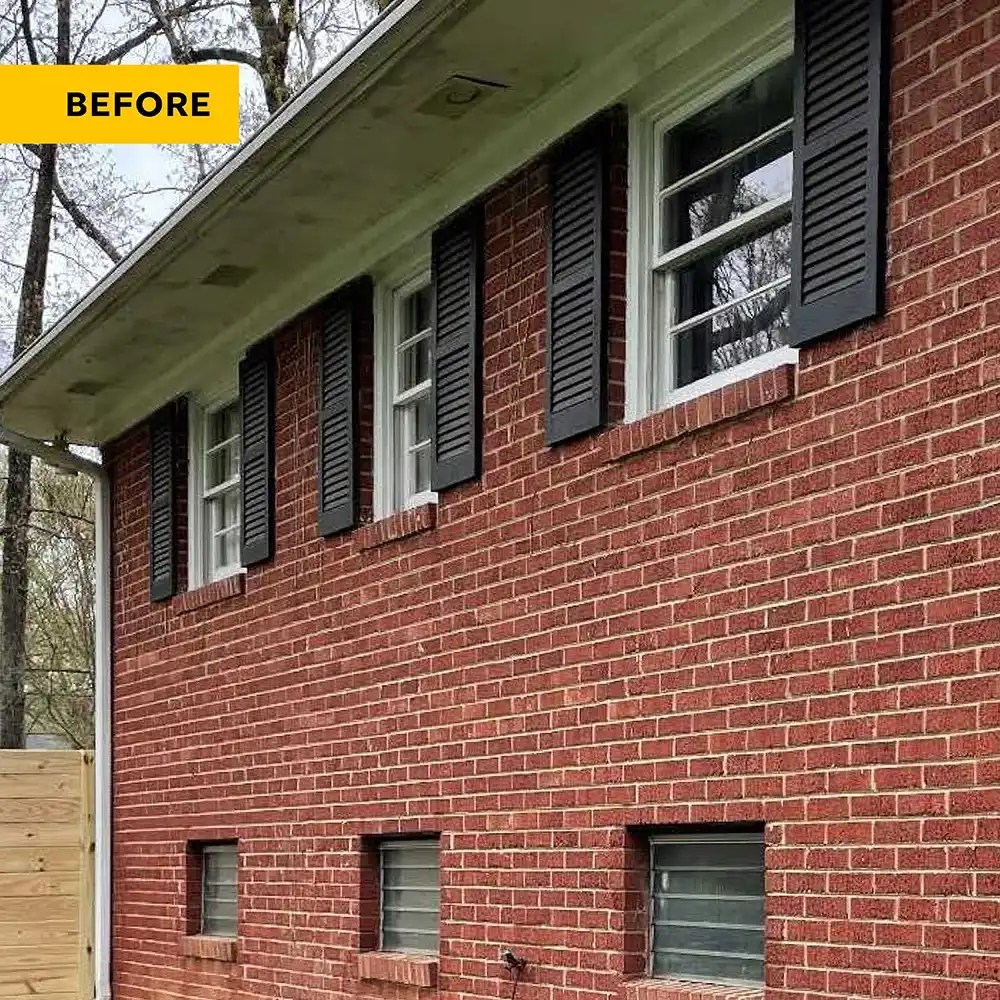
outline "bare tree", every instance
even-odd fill
[[[0,0],[0,62],[43,64],[109,64],[121,61],[236,62],[251,71],[244,90],[242,131],[245,136],[301,86],[385,4],[377,0]],[[173,175],[152,185],[128,183],[108,148],[80,146],[24,145],[0,147],[0,339],[16,357],[38,337],[50,316],[69,306],[155,222],[145,211],[151,199],[163,214],[230,149],[196,146]],[[63,625],[90,631],[93,623],[79,614],[80,584],[71,601],[49,569],[68,558],[62,547],[69,532],[37,525],[39,512],[57,509],[68,498],[48,488],[50,507],[33,509],[31,456],[10,451],[3,497],[2,565],[0,569],[0,747],[24,746],[26,720],[58,726],[73,743],[86,739],[74,713],[89,702],[85,690],[93,670],[80,668],[81,656],[92,654],[92,637],[68,643]],[[92,545],[90,534],[75,538],[76,547]],[[60,622],[58,642],[48,626]],[[31,704],[26,711],[26,676]],[[32,524],[42,533],[33,540]]]

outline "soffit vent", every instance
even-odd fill
[[[207,286],[233,288],[241,287],[255,272],[255,268],[228,264],[221,264],[202,279],[201,284]]]
[[[66,391],[71,394],[92,397],[97,395],[106,387],[106,383],[94,380],[80,380],[68,386]]]
[[[508,89],[507,85],[460,74],[450,77],[415,109],[420,113],[448,119],[458,119],[480,104],[492,94]]]

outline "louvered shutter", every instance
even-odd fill
[[[552,157],[551,170],[552,211],[549,238],[547,394],[547,443],[554,444],[601,426],[606,416],[607,247],[605,213],[607,198],[607,144],[603,127],[591,127],[559,148]]]
[[[356,355],[354,341],[361,310],[371,311],[372,293],[371,283],[366,280],[332,298],[328,304],[318,338],[318,386],[317,393],[319,449],[318,462],[318,530],[320,535],[328,536],[353,528],[358,522]]]
[[[888,28],[888,0],[796,0],[796,72],[791,317],[791,343],[800,344],[877,315],[882,312],[885,266],[887,73],[889,57]]]
[[[241,561],[244,566],[250,566],[272,558],[274,547],[274,361],[272,344],[268,341],[253,347],[241,362],[239,368],[241,419]]]
[[[167,600],[175,593],[174,506],[174,433],[173,406],[168,406],[153,416],[150,422],[149,461],[149,572],[151,601]]]
[[[434,373],[434,432],[432,448],[432,489],[439,491],[480,476],[481,464],[482,405],[481,400],[481,362],[483,214],[480,206],[476,206],[437,230],[432,238],[432,254]]]

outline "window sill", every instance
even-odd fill
[[[239,572],[223,579],[205,585],[175,597],[173,601],[174,607],[183,614],[215,604],[243,594],[245,590],[245,573]]]
[[[411,509],[397,512],[385,518],[363,526],[358,533],[358,546],[361,551],[370,550],[433,529],[436,524],[437,504],[428,503]]]
[[[359,953],[357,957],[357,974],[359,979],[381,981],[420,987],[431,988],[437,986],[438,970],[438,957],[398,953],[371,951]]]
[[[777,367],[669,407],[634,422],[611,427],[606,433],[607,461],[617,461],[718,423],[736,418],[793,397],[795,389],[795,367],[789,363]]]
[[[230,963],[235,963],[237,959],[237,939],[199,935],[189,935],[181,938],[181,952],[184,957]]]
[[[693,981],[666,979],[645,979],[625,983],[625,1000],[764,1000],[764,986],[755,986],[723,985]]]

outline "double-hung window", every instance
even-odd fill
[[[439,882],[440,876],[439,845],[437,839],[414,839],[385,840],[379,845],[381,898],[380,919],[380,950],[422,953],[437,953],[439,940],[440,902]]]
[[[723,983],[762,983],[764,964],[764,841],[760,830],[705,833],[671,833],[650,837],[650,871],[651,875],[649,973],[655,977],[705,980]]]
[[[422,272],[384,294],[380,316],[382,327],[378,341],[377,364],[380,414],[376,492],[376,507],[380,516],[437,500],[431,488],[432,395],[432,294],[429,274]]]
[[[652,159],[638,171],[647,186],[637,199],[634,211],[648,214],[635,225],[643,244],[635,248],[643,310],[633,313],[632,323],[642,326],[633,333],[631,347],[641,338],[642,373],[633,380],[635,392],[646,397],[632,407],[637,416],[769,367],[788,354],[792,165],[793,64],[788,58],[739,85],[708,106],[679,120],[653,120],[649,139],[637,154]]]
[[[238,399],[223,404],[202,408],[192,405],[191,464],[191,574],[193,584],[198,585],[224,578],[240,571],[240,537],[241,519],[240,472],[241,450],[240,408]]]

